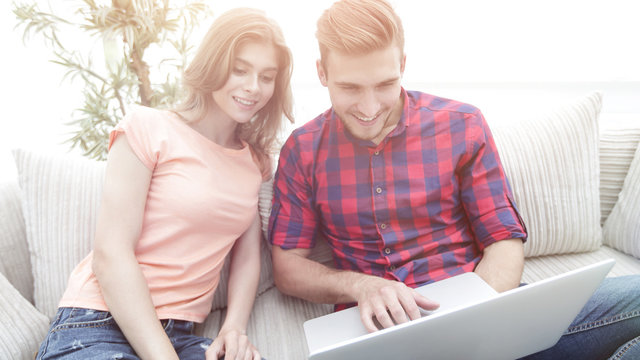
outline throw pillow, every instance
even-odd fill
[[[603,229],[604,243],[614,248],[640,259],[640,146],[638,146],[626,177],[616,203],[606,221]]]
[[[628,122],[616,123],[616,127],[610,126],[601,130],[600,141],[600,181],[601,223],[603,226],[607,219],[617,200],[637,147],[640,141],[640,125],[635,122]]]
[[[512,188],[516,204],[520,211],[528,230],[529,237],[525,247],[525,256],[535,256],[590,251],[598,248],[601,244],[598,143],[598,117],[602,102],[602,94],[594,93],[538,115],[524,115],[538,110],[528,108],[502,119],[487,119],[493,133],[504,168]]]
[[[33,278],[31,272],[30,256],[26,239],[25,223],[22,210],[20,189],[16,180],[15,182],[0,183],[0,273],[5,276],[22,295],[26,299],[31,302],[33,301]]]
[[[7,359],[33,359],[35,353],[38,349],[47,332],[49,325],[49,319],[34,308],[32,304],[23,297],[1,273],[0,275],[0,317],[3,321],[0,321],[0,358]]]
[[[27,241],[31,255],[32,272],[34,277],[34,303],[37,309],[50,318],[54,316],[60,299],[66,287],[68,276],[74,268],[90,251],[95,229],[95,224],[100,201],[104,172],[104,163],[73,156],[58,156],[38,154],[22,150],[15,150],[14,155],[18,172],[19,183],[23,194],[23,210],[26,226]]]

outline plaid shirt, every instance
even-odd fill
[[[324,237],[332,249],[336,267],[402,281],[412,287],[473,270],[481,258],[483,249],[496,241],[514,238],[526,239],[526,229],[517,211],[490,131],[480,111],[469,105],[418,92],[403,90],[404,107],[402,116],[397,126],[379,145],[352,137],[334,112],[329,110],[293,132],[282,148],[274,185],[274,199],[270,221],[270,241],[284,249],[313,247],[318,234]]]

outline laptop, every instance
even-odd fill
[[[359,309],[355,307],[308,320],[303,325],[309,351],[309,360],[410,359],[515,359],[552,347],[559,339],[616,262],[610,259],[505,292],[499,294],[474,273],[467,273],[417,288],[418,292],[440,303],[440,309],[425,313],[422,318],[371,333],[367,332],[360,320]]]

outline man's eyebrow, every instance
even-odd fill
[[[253,68],[253,64],[251,63],[250,62],[236,56],[235,61],[240,63],[246,66]],[[271,67],[263,69],[263,71],[278,71],[278,68],[276,67]]]

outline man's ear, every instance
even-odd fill
[[[406,54],[403,54],[401,60],[401,75],[403,75],[405,70],[406,58]]]
[[[322,85],[326,87],[327,85],[327,75],[323,65],[322,64],[320,59],[316,60],[316,66],[318,77]]]

